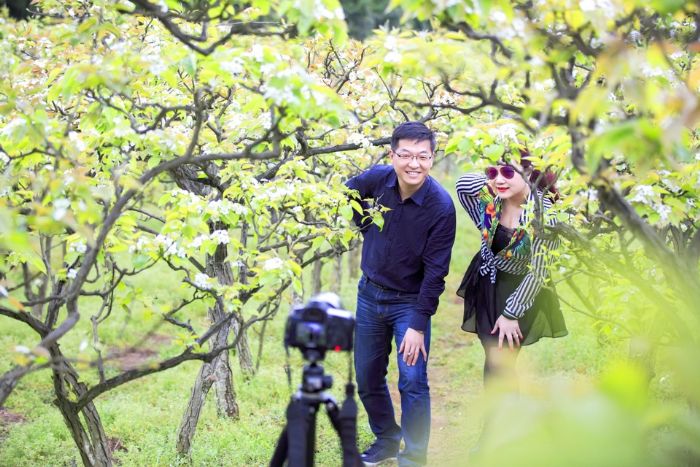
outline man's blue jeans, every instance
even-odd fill
[[[386,380],[392,337],[398,349],[408,328],[409,321],[415,310],[418,295],[380,288],[369,282],[364,275],[359,281],[354,349],[355,368],[359,395],[368,415],[370,426],[381,446],[390,449],[397,449],[402,437],[406,447],[399,457],[399,466],[425,465],[430,428],[430,401],[426,362],[421,353],[414,366],[408,366],[397,351],[399,375],[399,389],[401,397],[401,428],[396,424],[393,407]],[[424,334],[426,351],[429,351],[430,337],[430,322]]]

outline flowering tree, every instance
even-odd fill
[[[384,54],[381,66],[396,104],[451,115],[446,152],[461,155],[472,164],[482,157],[491,162],[518,154],[517,148],[528,147],[538,167],[558,170],[560,188],[566,193],[559,208],[562,223],[555,230],[569,242],[569,254],[561,258],[568,272],[564,280],[575,288],[584,281],[600,294],[580,293],[583,305],[600,320],[609,320],[614,309],[619,316],[619,301],[607,301],[604,293],[620,289],[619,284],[605,288],[610,276],[650,298],[658,308],[674,315],[665,328],[675,336],[687,334],[688,319],[697,322],[700,315],[683,313],[700,299],[697,274],[700,257],[700,233],[698,229],[698,88],[698,7],[692,2],[672,2],[598,1],[564,2],[490,2],[488,6],[467,2],[427,3],[397,0],[391,4],[404,8],[405,18],[432,19],[438,27],[434,33],[379,34],[374,41]],[[409,77],[419,77],[426,94],[419,100],[404,94]],[[585,281],[573,279],[578,273],[589,276]]]
[[[376,38],[386,57],[381,66],[393,86],[394,102],[451,114],[446,152],[463,156],[468,164],[518,158],[518,148],[528,147],[537,168],[557,170],[563,197],[557,208],[560,222],[554,229],[546,229],[535,219],[531,228],[566,240],[562,251],[552,253],[561,272],[554,277],[577,299],[564,305],[592,317],[601,340],[629,339],[631,356],[641,364],[647,384],[659,370],[665,380],[672,379],[675,393],[688,406],[673,418],[659,415],[674,408],[641,405],[625,415],[636,422],[658,416],[657,422],[645,425],[644,436],[655,437],[670,428],[675,440],[651,444],[667,457],[661,463],[697,462],[700,431],[687,428],[698,421],[697,405],[700,400],[695,373],[685,362],[699,356],[700,244],[699,218],[700,162],[698,123],[700,115],[700,10],[696,2],[615,0],[556,1],[430,2],[395,0],[390,5],[403,7],[406,18],[432,19],[436,31],[431,34],[389,34]],[[490,465],[508,462],[538,452],[533,434],[540,428],[553,431],[551,418],[514,422],[512,445],[484,451]],[[632,396],[645,400],[648,389],[638,386],[634,377],[622,370],[605,383],[626,396],[617,403],[623,406]],[[587,462],[575,449],[557,461],[545,456],[543,462],[597,464],[596,455],[610,463],[616,455],[608,451],[586,452]],[[402,85],[408,77],[421,76],[426,95],[419,101],[403,95]],[[644,452],[637,451],[634,463],[651,462]],[[666,360],[657,363],[656,354],[665,346]],[[614,427],[605,432],[615,439]],[[510,412],[503,422],[513,422]],[[578,437],[581,447],[588,442]],[[571,408],[563,417],[574,415]]]
[[[38,342],[16,346],[15,366],[0,378],[0,403],[4,401],[22,376],[33,370],[51,370],[57,403],[86,465],[107,465],[111,462],[104,431],[93,400],[121,385],[194,359],[203,362],[179,433],[178,450],[187,453],[207,390],[215,385],[219,414],[236,418],[238,412],[227,350],[237,347],[243,369],[252,370],[244,329],[274,314],[282,291],[291,285],[300,292],[302,267],[351,248],[355,234],[349,228],[353,206],[347,202],[342,182],[379,154],[369,148],[387,143],[382,134],[380,97],[367,99],[372,105],[352,108],[342,98],[360,92],[362,47],[351,47],[341,53],[327,41],[345,42],[343,15],[336,1],[317,1],[313,12],[297,2],[212,3],[162,2],[48,2],[37,2],[38,16],[27,23],[2,20],[2,99],[0,142],[2,181],[0,248],[2,252],[0,314],[28,325],[38,336]],[[178,345],[173,353],[128,372],[114,370],[101,324],[117,313],[137,313],[141,321],[118,338],[137,348],[158,330],[169,333]],[[80,318],[91,320],[92,332],[79,349],[61,349],[61,339],[75,330]],[[140,279],[159,273],[182,286],[171,291],[141,288]],[[362,93],[382,92],[379,79]],[[353,158],[342,152],[362,148],[365,153]],[[202,307],[207,309],[208,321],[200,320]],[[97,370],[79,373],[86,365]],[[316,39],[303,38],[313,30]]]
[[[274,313],[280,293],[290,285],[300,291],[303,267],[352,247],[355,236],[348,227],[354,204],[347,203],[341,181],[377,159],[391,127],[405,119],[429,120],[448,137],[444,153],[462,156],[466,165],[512,157],[519,146],[527,145],[537,167],[557,169],[564,198],[558,209],[562,223],[551,233],[535,220],[531,228],[566,239],[566,253],[557,253],[560,276],[580,302],[569,305],[593,316],[603,337],[642,335],[647,343],[677,338],[696,343],[700,242],[698,230],[698,36],[698,8],[694,3],[632,0],[445,2],[392,1],[410,19],[433,22],[433,32],[379,31],[364,43],[348,42],[338,2],[281,0],[245,2],[54,1],[35,2],[37,15],[25,23],[3,19],[0,25],[0,252],[0,314],[32,328],[37,340],[18,344],[13,368],[0,377],[0,402],[4,401],[24,374],[45,369],[52,374],[58,406],[86,465],[111,463],[106,438],[93,400],[123,384],[195,359],[203,362],[178,437],[178,451],[187,453],[205,395],[215,385],[219,414],[236,417],[237,409],[227,350],[237,348],[243,368],[251,368],[244,330]],[[121,372],[112,367],[104,321],[129,312],[139,320],[118,338],[138,348],[155,332],[166,332],[175,342],[171,352],[140,368]],[[92,328],[80,348],[61,348],[64,337],[75,331],[88,317]],[[161,275],[168,291],[140,287],[141,280]],[[654,345],[643,356],[651,369]]]

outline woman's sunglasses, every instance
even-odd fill
[[[493,181],[497,177],[499,172],[504,178],[508,179],[512,179],[515,174],[515,170],[512,166],[508,165],[498,166],[499,167],[492,166],[487,168],[485,172],[488,179]]]

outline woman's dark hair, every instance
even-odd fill
[[[398,146],[399,140],[404,139],[414,141],[421,141],[430,140],[431,150],[434,153],[436,145],[436,141],[435,134],[424,123],[417,121],[410,121],[401,124],[394,129],[391,139],[391,149],[395,151]]]
[[[548,169],[543,172],[538,169],[534,169],[530,159],[530,154],[528,150],[520,147],[520,164],[525,171],[530,173],[528,178],[531,184],[536,184],[539,189],[543,191],[544,194],[550,196],[555,201],[560,198],[559,192],[556,187],[557,174]]]

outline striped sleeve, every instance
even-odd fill
[[[506,305],[502,314],[511,319],[518,319],[523,317],[525,313],[534,303],[535,298],[543,285],[547,277],[548,269],[551,264],[554,257],[550,252],[557,249],[560,243],[558,239],[549,240],[545,240],[539,237],[535,237],[532,243],[530,269],[514,292],[506,299]],[[556,221],[553,215],[548,221],[548,225],[553,225]]]
[[[469,173],[464,175],[457,181],[456,188],[458,198],[461,204],[478,229],[481,230],[482,221],[480,211],[480,194],[486,183],[486,176],[476,173]]]

